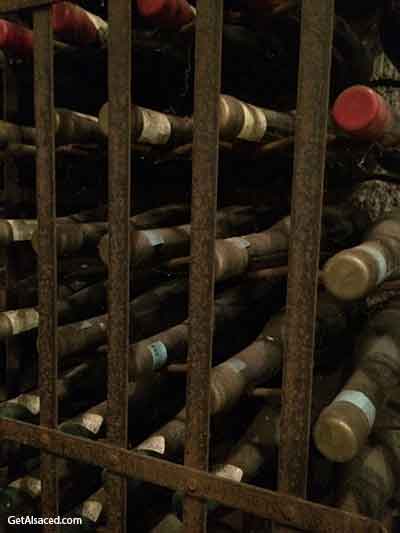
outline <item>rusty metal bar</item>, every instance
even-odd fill
[[[78,438],[50,429],[5,419],[0,419],[0,438],[6,437],[24,444],[49,451],[57,455],[101,466],[117,474],[139,479],[174,490],[185,492],[195,482],[196,488],[193,492],[196,496],[216,501],[225,506],[234,508],[285,524],[290,524],[301,530],[316,533],[387,533],[386,529],[379,523],[362,516],[344,512],[337,509],[324,506],[292,496],[263,489],[243,483],[234,482],[202,471],[134,453],[125,449],[116,447],[100,441],[95,442]]]
[[[214,264],[216,221],[219,136],[219,105],[221,74],[223,7],[223,0],[200,0],[197,4],[196,28],[194,126],[192,182],[191,257],[189,308],[189,340],[187,386],[186,430],[185,451],[185,465],[202,470],[208,470],[209,455],[210,375],[212,352],[214,309]],[[183,514],[184,530],[188,533],[205,533],[207,519],[205,503],[192,495],[196,485],[191,485],[189,493],[185,498]]]
[[[108,174],[109,208],[109,270],[108,373],[108,440],[116,446],[127,448],[128,442],[128,363],[129,337],[129,225],[131,190],[131,107],[132,15],[132,0],[113,0],[109,5],[108,73],[109,101],[109,170]],[[124,533],[126,529],[126,508],[127,504],[126,479],[110,474],[107,479],[107,487],[109,499],[108,528],[115,533]]]
[[[308,466],[313,369],[313,359],[321,222],[329,98],[331,56],[334,14],[334,0],[303,0],[302,8],[301,42],[297,108],[297,122],[295,142],[295,166],[292,193],[292,229],[289,256],[289,269],[287,311],[288,326],[287,331],[287,350],[284,364],[279,469],[279,491],[306,497]]]
[[[38,335],[39,347],[39,363],[40,373],[39,378],[41,405],[40,424],[54,429],[58,425],[57,391],[56,387],[58,374],[57,353],[57,268],[56,245],[56,213],[55,154],[54,132],[55,126],[54,101],[53,34],[51,20],[51,11],[48,6],[35,11],[33,16],[34,32],[34,86],[35,120],[37,132],[36,182],[37,194],[37,210],[39,237],[38,239],[39,253],[38,265],[40,322]],[[56,457],[42,452],[41,459],[42,501],[42,511],[44,516],[56,516],[58,512],[58,494],[56,464]],[[55,532],[55,527],[46,525],[42,531]]]
[[[1,0],[0,7],[0,13],[4,13],[12,11],[16,11],[22,9],[35,8],[39,7],[48,6],[55,2],[60,0]]]

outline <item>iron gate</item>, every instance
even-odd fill
[[[229,481],[207,473],[210,411],[209,392],[213,326],[214,257],[218,161],[218,107],[220,88],[223,0],[199,0],[196,27],[195,121],[192,176],[192,256],[190,282],[190,338],[187,380],[187,432],[184,466],[136,454],[127,450],[127,392],[129,273],[128,240],[131,186],[135,181],[131,174],[131,26],[132,0],[112,0],[109,4],[109,34],[108,49],[109,71],[109,224],[110,228],[108,366],[108,442],[93,442],[57,432],[57,329],[56,306],[57,284],[53,67],[53,34],[51,24],[51,0],[0,0],[0,13],[34,7],[34,88],[37,147],[36,167],[39,232],[39,325],[41,413],[40,427],[5,419],[0,420],[0,436],[41,449],[42,509],[45,516],[58,515],[56,471],[57,457],[65,457],[101,466],[108,470],[109,530],[119,532],[126,530],[126,477],[133,477],[185,493],[183,520],[187,533],[203,533],[206,529],[206,498],[275,522],[279,531],[289,531],[291,526],[305,531],[348,533],[385,532],[384,527],[375,521],[306,501],[315,319],[323,182],[327,133],[329,82],[335,0],[303,0],[292,213],[292,231],[289,260],[287,349],[284,367],[279,468],[279,493]],[[56,531],[56,526],[46,525],[44,531]]]

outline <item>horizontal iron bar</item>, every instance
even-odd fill
[[[140,455],[125,449],[114,447],[106,443],[90,441],[64,434],[55,430],[2,418],[0,422],[0,438],[7,438],[35,448],[40,448],[60,457],[65,457],[91,464],[99,465],[113,473],[131,478],[136,478],[174,490],[186,492],[198,497],[216,501],[223,505],[265,518],[270,519],[277,523],[296,527],[301,530],[319,533],[388,533],[382,524],[367,518],[317,504],[288,495],[263,489],[242,483],[236,483],[201,471],[153,458]]]
[[[42,6],[49,5],[60,0],[0,0],[0,13],[3,13],[12,11],[16,11],[21,9],[36,8]]]

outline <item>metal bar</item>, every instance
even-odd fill
[[[20,382],[22,351],[21,342],[19,338],[9,338],[5,344],[6,356],[5,363],[5,392],[6,397],[12,397],[17,395]],[[16,77],[12,69],[4,57],[2,59],[2,103],[1,118],[5,120],[15,121],[18,108],[18,89]],[[2,295],[2,309],[15,308],[16,298],[10,295],[10,289],[17,281],[20,275],[18,267],[18,255],[14,247],[7,247],[1,251],[2,255],[5,259],[6,277],[6,288]],[[12,198],[21,195],[21,185],[18,179],[18,168],[14,161],[6,159],[3,163],[4,197],[6,210],[5,215],[10,218],[14,218],[14,213],[10,206]]]
[[[0,7],[0,13],[4,13],[12,11],[16,11],[22,9],[34,8],[39,7],[48,6],[60,0],[1,0]]]
[[[128,377],[129,323],[129,233],[131,165],[131,100],[132,54],[131,50],[132,36],[132,0],[115,0],[109,3],[108,79],[109,91],[109,174],[108,182],[109,200],[109,230],[110,234],[109,257],[109,307],[108,338],[109,342],[108,363],[108,440],[116,446],[128,448]],[[109,475],[106,480],[109,499],[108,528],[115,533],[124,533],[126,529],[126,508],[127,504],[126,479],[118,476]]]
[[[285,524],[290,524],[301,530],[317,533],[387,533],[386,529],[379,523],[362,516],[344,512],[334,508],[327,507],[289,495],[263,489],[242,483],[235,482],[195,469],[134,453],[125,449],[115,447],[100,441],[95,442],[75,437],[50,429],[5,419],[0,419],[0,438],[8,438],[36,448],[42,448],[57,455],[92,464],[99,465],[117,474],[139,479],[174,490],[187,491],[194,481],[196,485],[195,496],[214,500],[225,506],[234,508]]]
[[[208,471],[209,453],[210,383],[214,312],[214,267],[218,169],[219,131],[219,105],[221,74],[221,62],[223,11],[223,0],[200,0],[197,4],[196,28],[194,125],[192,187],[191,246],[191,262],[189,308],[189,340],[187,386],[185,465]],[[185,532],[192,533],[205,533],[207,519],[205,503],[189,493],[184,500],[183,519]],[[196,488],[192,485],[190,491]]]
[[[306,496],[308,465],[313,369],[313,359],[321,222],[329,98],[331,57],[334,14],[334,0],[304,0],[302,4],[302,17],[300,63],[298,84],[297,119],[295,146],[295,164],[291,211],[292,229],[289,256],[289,269],[287,311],[287,350],[284,364],[279,469],[279,490],[302,497]]]
[[[35,11],[33,16],[34,32],[34,86],[35,120],[37,135],[36,179],[37,197],[37,211],[39,236],[38,240],[39,252],[38,257],[39,303],[40,322],[38,335],[39,347],[39,379],[41,404],[40,423],[50,428],[58,427],[57,390],[56,386],[58,373],[57,354],[57,265],[56,250],[55,153],[54,130],[55,119],[54,108],[53,36],[50,7],[44,7]],[[42,506],[43,516],[56,516],[58,512],[58,494],[56,464],[56,457],[43,452],[41,456]],[[44,532],[56,531],[54,527],[47,525],[42,528]]]

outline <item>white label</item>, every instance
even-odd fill
[[[31,394],[22,394],[17,397],[8,401],[8,403],[21,405],[27,409],[35,416],[40,413],[40,396]]]
[[[153,247],[158,246],[164,244],[164,240],[162,236],[159,232],[150,230],[142,230],[143,234],[147,237],[149,242]]]
[[[11,311],[6,311],[2,313],[8,320],[11,326],[12,332],[14,336],[22,332],[31,330],[38,327],[39,323],[39,314],[36,309],[32,308],[23,309]]]
[[[233,358],[224,363],[223,364],[231,368],[237,373],[241,372],[242,370],[246,368],[247,365],[241,359],[237,358]]]
[[[84,427],[91,432],[91,433],[96,434],[98,433],[103,423],[104,418],[100,415],[88,413],[81,416],[81,423],[83,427]]]
[[[148,348],[152,355],[153,361],[153,369],[158,370],[164,366],[168,359],[168,351],[164,343],[158,341],[148,346]]]
[[[374,261],[377,267],[378,273],[378,277],[377,284],[379,284],[388,276],[386,259],[382,252],[372,244],[365,243],[356,247],[356,250],[361,250],[368,254]]]
[[[142,108],[138,108],[142,115],[143,125],[142,131],[138,139],[138,143],[143,143],[155,145],[162,145],[167,143],[171,136],[171,125],[166,115],[155,111]]]
[[[334,399],[333,403],[340,402],[345,402],[350,403],[354,405],[360,409],[365,415],[368,421],[370,428],[373,427],[376,415],[376,409],[374,405],[368,397],[363,393],[359,391],[345,390]]]
[[[165,438],[162,436],[154,436],[146,440],[135,449],[139,450],[148,451],[152,451],[157,453],[161,455],[164,454],[165,450]]]
[[[250,247],[250,242],[245,239],[246,238],[240,237],[234,237],[230,238],[224,240],[227,242],[230,242],[236,246],[241,249],[244,249]]]
[[[237,138],[249,141],[258,142],[262,140],[267,130],[267,120],[265,115],[262,110],[254,106],[240,102],[244,115],[244,119],[243,126]]]
[[[81,330],[87,329],[93,327],[93,323],[90,321],[88,320],[86,320],[82,322],[79,328]],[[101,326],[101,322],[99,325]]]
[[[91,122],[98,124],[98,118],[93,116],[80,113],[76,111],[73,111],[73,117],[78,117]]]
[[[38,226],[37,220],[6,220],[5,222],[11,227],[13,239],[14,242],[19,241],[27,241],[31,240],[34,232]]]
[[[83,503],[82,508],[82,515],[85,519],[86,518],[95,523],[97,523],[98,520],[101,514],[103,507],[101,503],[96,501],[91,500],[93,501],[87,501]]]
[[[30,494],[35,498],[39,497],[41,493],[41,480],[39,479],[28,476],[21,478],[16,480],[8,485],[14,488],[19,489]]]
[[[240,482],[242,479],[243,475],[243,471],[239,468],[233,465],[232,465],[226,464],[228,465],[224,465],[216,470],[215,473],[216,476],[231,480],[231,481]]]

